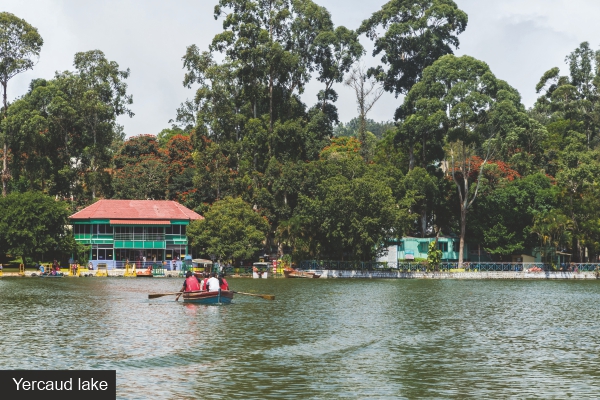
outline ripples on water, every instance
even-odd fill
[[[353,280],[231,279],[230,283],[235,290],[276,295],[275,302],[238,294],[229,306],[198,306],[173,302],[173,296],[148,301],[147,293],[177,291],[182,279],[47,279],[1,278],[0,283],[0,328],[3,338],[0,342],[0,369],[116,369],[119,399],[172,398],[450,398],[598,398],[600,339],[599,282],[550,281]]]

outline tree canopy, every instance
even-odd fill
[[[132,115],[132,97],[126,84],[131,72],[97,50],[75,53],[72,71],[57,72],[52,79],[33,79],[24,94],[4,104],[1,126],[3,145],[3,180],[11,224],[30,225],[16,221],[17,197],[45,196],[41,204],[80,210],[98,198],[176,200],[207,217],[189,227],[190,237],[199,256],[213,254],[224,260],[241,260],[265,254],[304,259],[372,260],[403,235],[436,238],[444,236],[460,240],[459,260],[467,259],[467,247],[482,249],[489,259],[504,260],[527,253],[555,263],[556,249],[577,261],[599,261],[600,251],[600,208],[598,192],[600,169],[600,53],[585,41],[565,57],[566,69],[550,66],[535,88],[541,97],[527,110],[518,91],[494,74],[484,60],[453,55],[469,19],[453,0],[390,0],[356,27],[336,26],[330,11],[311,0],[216,0],[213,14],[223,27],[206,48],[190,43],[183,55],[183,84],[192,94],[175,109],[173,119],[149,134],[128,137],[116,118]],[[9,78],[35,64],[43,42],[36,29],[9,13],[0,13],[0,76],[5,89]],[[35,209],[52,226],[52,235],[31,226],[48,246],[19,238],[37,252],[69,247],[60,240],[62,219]],[[399,96],[394,113],[381,122],[369,119],[368,112],[384,90]],[[354,87],[357,106],[352,119],[340,123],[338,113],[339,84]],[[373,41],[374,68],[364,69],[366,55],[361,40]],[[17,242],[4,238],[2,248],[31,257]],[[303,95],[310,81],[318,86],[313,99]],[[432,248],[430,263],[435,268],[439,254]]]

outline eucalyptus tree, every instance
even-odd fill
[[[7,89],[8,81],[16,75],[22,72],[33,68],[38,59],[43,43],[43,39],[39,34],[37,29],[25,21],[8,12],[0,12],[0,83],[3,89],[3,119],[6,119],[8,106],[7,97]],[[8,153],[9,131],[4,127],[3,144],[3,158],[2,181],[3,186],[2,191],[3,196],[7,196],[7,183],[10,178],[10,174],[7,163],[8,159]]]
[[[215,19],[224,16],[223,24],[224,32],[215,36],[211,45],[211,50],[224,53],[231,61],[239,63],[236,75],[252,99],[254,109],[262,96],[268,98],[268,130],[273,133],[275,120],[279,117],[278,108],[274,103],[277,91],[281,91],[281,100],[285,102],[297,92],[301,94],[310,79],[310,73],[314,70],[315,56],[315,39],[323,31],[329,31],[334,28],[328,11],[309,0],[292,1],[288,0],[220,0],[215,9]]]
[[[341,83],[344,79],[344,75],[351,70],[352,66],[364,54],[364,49],[358,39],[358,34],[354,31],[350,30],[343,26],[340,26],[334,29],[321,32],[315,39],[315,67],[318,73],[317,80],[325,85],[324,89],[320,91],[318,97],[322,104],[321,109],[325,113],[329,101],[336,101],[338,96],[337,93],[333,88],[334,83]],[[337,116],[330,118],[337,122]]]
[[[587,149],[592,148],[592,142],[597,136],[600,129],[600,51],[593,51],[588,42],[583,42],[580,46],[567,56],[565,60],[569,67],[569,75],[560,75],[560,69],[556,67],[546,71],[536,86],[537,93],[543,92],[537,101],[534,108],[538,111],[552,116],[553,120],[562,119],[582,122],[582,133],[586,134]]]
[[[457,36],[466,29],[468,18],[466,13],[459,9],[456,3],[452,0],[390,0],[369,18],[363,21],[357,32],[364,34],[374,42],[373,57],[382,54],[381,62],[389,67],[385,69],[382,65],[370,69],[369,73],[383,83],[385,90],[396,94],[407,93],[410,89],[420,78],[424,69],[442,56],[453,53],[452,48],[458,48],[459,42]]]
[[[122,135],[122,129],[116,122],[117,117],[124,114],[131,117],[135,114],[127,107],[133,103],[132,96],[127,93],[127,85],[125,81],[130,75],[129,69],[119,71],[119,65],[114,61],[109,61],[101,50],[91,50],[93,51],[75,53],[74,66],[76,70],[77,81],[81,95],[79,99],[79,106],[84,128],[82,134],[87,145],[84,159],[90,170],[86,175],[88,185],[91,189],[91,198],[95,198],[100,183],[106,174],[105,169],[110,165],[111,157],[112,143],[117,136]]]
[[[224,64],[229,65],[228,82],[235,82],[236,88],[227,92],[236,97],[235,111],[245,115],[248,126],[234,130],[241,141],[248,137],[244,147],[244,153],[250,151],[252,160],[260,153],[266,161],[273,156],[280,158],[287,156],[278,153],[282,148],[281,143],[300,140],[308,145],[307,149],[294,152],[294,159],[319,155],[317,151],[311,149],[313,140],[318,142],[320,148],[324,138],[331,135],[333,122],[337,121],[337,111],[331,104],[338,98],[332,86],[341,81],[353,62],[362,55],[363,50],[355,33],[343,27],[334,27],[329,11],[309,0],[221,0],[215,8],[215,18],[223,17],[223,32],[215,36],[210,47],[211,53],[220,53],[225,56]],[[210,56],[190,48],[184,59],[189,72],[185,83],[209,79],[213,88],[215,76],[209,76],[209,68],[216,68],[210,62]],[[313,74],[326,86],[318,94],[318,104],[308,112],[300,97]],[[203,99],[208,94],[197,92]],[[267,167],[265,162],[260,169]]]

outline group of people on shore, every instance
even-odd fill
[[[49,275],[53,275],[53,276],[61,274],[60,266],[57,260],[53,260],[52,266],[46,271],[44,266],[40,263],[37,264],[37,268],[40,272],[41,275],[47,274]]]
[[[189,271],[186,274],[186,278],[183,284],[181,291],[182,292],[204,291],[213,292],[221,290],[229,290],[229,286],[225,278],[224,274],[208,273],[203,273],[200,281],[193,272]]]

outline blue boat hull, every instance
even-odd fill
[[[183,293],[183,299],[184,303],[205,304],[228,304],[232,302],[233,296],[233,291],[222,291],[218,292],[195,292]]]
[[[63,278],[64,276],[65,275],[61,273],[60,275],[56,275],[44,274],[40,275],[41,278]]]

